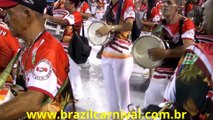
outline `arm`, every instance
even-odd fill
[[[69,43],[72,37],[73,36],[64,36],[63,38],[63,42]]]
[[[131,31],[132,29],[133,23],[133,19],[129,18],[130,19],[127,19],[125,23],[116,25],[110,25],[110,31],[120,32]]]
[[[87,19],[93,16],[91,15],[93,14],[87,13],[82,13],[81,11],[81,15],[83,19]]]
[[[174,49],[169,49],[165,50],[165,57],[168,58],[179,58],[183,55],[184,55],[186,48],[194,43],[192,40],[188,40],[187,39],[183,40],[183,46],[178,47]]]
[[[96,31],[96,33],[101,35],[105,35],[111,32],[120,32],[131,31],[133,24],[133,19],[127,19],[125,23],[116,25],[107,25],[102,27]]]
[[[22,94],[21,94],[10,101],[4,104],[0,105],[0,119],[3,120],[7,120],[18,119],[22,117],[27,113],[25,112],[31,112],[29,111],[35,112],[33,111],[38,111],[41,106],[41,104],[45,96],[43,93],[31,90],[30,90],[26,92]]]
[[[68,22],[66,20],[58,18],[56,18],[52,16],[46,14],[45,13],[43,17],[46,19],[50,19],[49,20],[62,26],[67,26],[68,24]]]
[[[149,50],[148,51],[149,56],[153,59],[151,60],[160,60],[166,58],[180,58],[183,54],[184,56],[185,51],[187,47],[194,43],[192,40],[185,40],[187,39],[183,40],[183,46],[178,47],[174,49],[169,49],[157,48],[153,48]]]
[[[155,25],[153,22],[147,21],[142,20],[142,24],[148,27],[154,27]]]

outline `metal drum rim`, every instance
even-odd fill
[[[88,39],[94,46],[102,45],[107,43],[107,40],[104,40],[106,41],[102,44],[96,44],[92,41],[90,36],[89,33],[90,30],[92,25],[96,23],[104,23],[102,24],[106,25],[108,24],[103,21],[93,21],[89,26],[87,31]],[[109,34],[111,33],[108,34],[106,39],[109,39],[111,35]]]
[[[166,49],[166,47],[163,41],[158,37],[154,35],[144,35],[140,37],[136,39],[137,40],[133,43],[132,50],[132,55],[134,59],[134,60],[136,63],[138,65],[145,68],[154,68],[160,66],[162,64],[163,60],[162,59],[160,63],[159,61],[159,64],[155,66],[149,67],[141,65],[136,59],[135,61],[135,56],[134,52],[133,52],[136,45],[139,40],[144,37],[153,37],[157,39],[163,46],[163,49]]]

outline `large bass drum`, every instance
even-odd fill
[[[107,25],[105,22],[101,21],[93,21],[95,22],[91,23],[89,27],[87,32],[89,41],[94,45],[103,45],[109,42],[110,38],[110,34],[102,36],[96,34],[96,31],[103,26]]]
[[[153,61],[148,54],[148,50],[152,48],[159,48],[168,49],[169,47],[168,43],[153,35],[144,35],[146,36],[142,36],[135,41],[132,48],[132,52],[134,60],[139,66],[146,68],[153,68],[158,66],[162,64],[163,60],[161,60]]]

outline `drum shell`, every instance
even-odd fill
[[[159,47],[164,49],[168,49],[169,48],[169,44],[165,41],[163,41],[159,38],[153,35],[145,35],[143,36],[142,36],[136,40],[133,44],[132,50],[132,54],[135,62],[140,66],[146,68],[152,68],[160,66],[163,62],[163,60],[160,60],[154,61],[149,57],[148,52],[149,49]]]
[[[96,31],[103,26],[107,25],[105,22],[101,21],[92,21],[94,22],[89,25],[87,33],[89,41],[94,45],[104,45],[110,41],[110,39],[111,35],[109,34],[102,36],[96,34]]]

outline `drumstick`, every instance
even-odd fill
[[[163,107],[158,113],[160,113],[164,111],[172,105],[172,103],[170,102],[168,103],[166,103]]]

